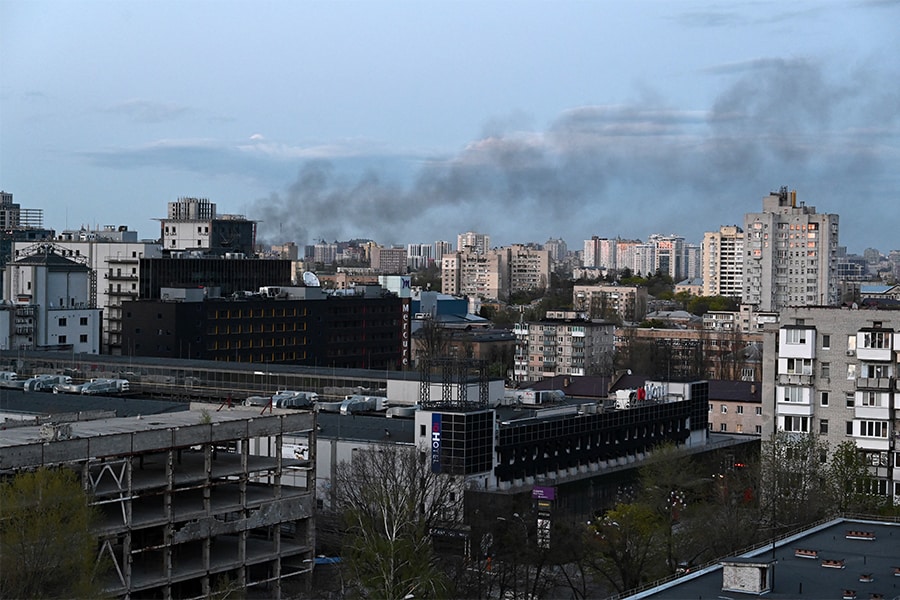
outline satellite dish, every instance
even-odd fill
[[[321,284],[317,276],[313,272],[307,271],[303,273],[302,277],[304,284],[308,287],[321,287]]]

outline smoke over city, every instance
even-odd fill
[[[541,132],[495,127],[451,157],[406,157],[412,176],[387,176],[372,168],[354,174],[335,161],[305,161],[290,186],[254,203],[250,217],[259,220],[259,239],[272,243],[293,240],[300,244],[365,237],[385,244],[453,239],[458,232],[472,229],[489,233],[496,244],[538,241],[561,236],[574,248],[591,235],[642,237],[654,232],[677,232],[695,240],[722,224],[742,223],[744,213],[760,209],[760,198],[783,184],[798,189],[798,198],[822,212],[840,212],[844,232],[863,225],[849,208],[884,185],[889,166],[898,164],[894,149],[880,142],[887,135],[896,134],[900,109],[900,77],[888,83],[862,68],[843,79],[811,62],[798,60],[763,60],[720,67],[707,74],[722,79],[726,85],[711,106],[688,110],[673,108],[653,94],[627,105],[579,107],[565,112]]]

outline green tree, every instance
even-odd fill
[[[885,497],[872,493],[872,485],[875,479],[870,472],[864,456],[853,441],[847,440],[840,443],[832,453],[826,471],[829,490],[833,498],[834,509],[838,512],[876,512],[884,502]]]
[[[350,462],[344,462],[338,467],[335,482],[335,511],[342,516],[345,528],[344,555],[354,582],[363,598],[401,599],[409,595],[433,598],[445,596],[449,587],[447,579],[437,564],[431,548],[430,528],[449,516],[456,507],[451,504],[450,499],[454,484],[452,478],[431,472],[430,463],[424,460],[424,454],[411,447],[390,445],[381,447],[358,450]]]
[[[818,520],[828,515],[833,510],[826,490],[826,464],[828,456],[828,448],[817,434],[778,431],[762,443],[760,458],[761,462],[761,479],[759,488],[762,502],[760,518],[767,519],[772,533],[796,528]]]
[[[660,515],[649,506],[642,503],[620,504],[602,518],[595,521],[588,526],[589,546],[589,563],[593,571],[612,586],[616,592],[622,593],[664,574],[661,546],[665,536],[665,527]]]
[[[0,598],[95,598],[102,595],[101,574],[94,571],[97,554],[97,538],[93,531],[97,516],[73,471],[63,468],[43,468],[18,474],[0,484],[0,592]]]

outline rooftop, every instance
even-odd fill
[[[845,592],[854,591],[854,598],[896,598],[898,594],[896,569],[900,566],[900,522],[840,518],[809,529],[780,541],[725,560],[732,562],[754,558],[759,561],[775,560],[773,590],[761,596],[769,599],[826,598],[851,597]],[[672,600],[706,598],[727,598],[735,600],[762,597],[756,594],[731,591],[723,592],[723,571],[720,563],[629,597],[634,600],[648,598]],[[872,537],[853,536],[854,533],[872,534]]]

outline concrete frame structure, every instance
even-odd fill
[[[195,410],[172,413],[7,428],[0,439],[0,473],[7,475],[44,466],[64,466],[80,473],[83,486],[102,516],[98,532],[100,556],[111,558],[114,567],[106,591],[115,596],[208,597],[226,578],[238,587],[265,586],[270,597],[281,597],[283,579],[306,577],[313,570],[314,548],[315,459],[298,460],[282,455],[282,447],[299,436],[309,449],[314,448],[315,414],[310,412],[261,415],[256,411],[235,409],[221,412]]]
[[[857,310],[807,307],[782,310],[780,326],[767,328],[764,335],[764,353],[775,358],[766,362],[763,369],[764,437],[776,430],[819,433],[832,447],[849,439],[864,453],[872,474],[877,480],[877,493],[894,496],[894,504],[900,502],[900,385],[898,381],[898,362],[900,351],[900,310]]]

